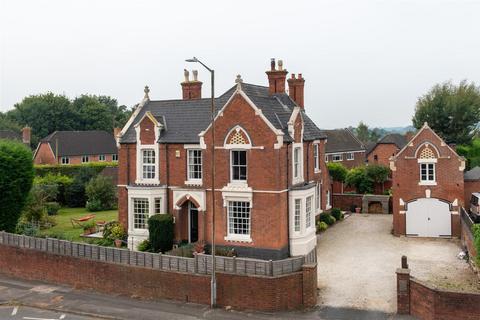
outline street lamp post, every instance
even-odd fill
[[[212,230],[211,228],[212,236],[211,244],[212,264],[211,287],[211,307],[215,307],[216,303],[216,273],[215,268],[216,264],[215,243],[215,177],[215,132],[214,119],[215,115],[214,92],[214,71],[215,70],[211,69],[194,56],[193,58],[184,60],[187,62],[192,62],[201,64],[202,66],[210,72],[211,76],[211,122],[212,142],[211,155],[212,159],[211,163],[211,167],[212,209]]]

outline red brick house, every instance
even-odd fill
[[[281,61],[272,60],[271,69],[267,72],[269,87],[244,83],[238,75],[236,85],[215,99],[216,111],[215,122],[215,146],[212,145],[212,133],[210,123],[210,99],[201,99],[201,83],[194,72],[194,81],[187,77],[182,84],[183,100],[150,100],[147,87],[145,96],[120,134],[119,169],[119,219],[128,231],[128,246],[133,249],[148,236],[147,220],[149,216],[158,213],[172,213],[175,218],[175,240],[190,242],[203,241],[211,243],[212,205],[216,207],[216,230],[215,239],[217,246],[235,248],[238,255],[268,259],[280,259],[288,256],[305,254],[316,246],[315,216],[325,208],[329,179],[324,161],[326,137],[306,114],[303,101],[304,80],[301,74],[286,80],[287,71],[283,69]],[[212,147],[215,147],[215,189],[211,184]],[[213,188],[216,200],[213,205],[211,194]],[[288,82],[289,94],[284,89]]]
[[[104,131],[56,131],[41,140],[34,154],[34,164],[59,164],[64,165],[79,164],[93,162],[114,162],[118,161],[118,150],[114,134]]]
[[[459,155],[448,145],[425,123],[425,124],[406,146],[391,158],[390,165],[393,175],[393,184],[392,188],[393,196],[393,227],[395,236],[401,235],[425,237],[458,237],[460,233],[460,220],[459,211],[464,199],[464,179],[465,159]]]
[[[365,145],[355,136],[351,130],[347,129],[335,129],[333,130],[325,130],[323,131],[327,138],[325,162],[338,162],[342,164],[347,168],[351,168],[361,166],[365,164],[366,157],[365,156]]]
[[[376,164],[383,165],[388,167],[390,163],[390,158],[396,155],[408,142],[406,136],[396,133],[392,134],[389,134],[380,139],[372,148],[367,151],[367,160],[368,164]]]

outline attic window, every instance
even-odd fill
[[[435,154],[432,149],[430,149],[427,145],[422,151],[419,158],[422,159],[436,159]]]
[[[245,139],[240,131],[241,130],[237,130],[231,138],[229,144],[247,144],[246,140]]]

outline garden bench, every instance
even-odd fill
[[[77,226],[79,227],[83,227],[83,225],[82,223],[86,222],[94,218],[95,218],[95,214],[91,214],[77,219],[71,218],[71,223],[74,228]]]

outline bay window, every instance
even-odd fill
[[[149,214],[149,199],[147,198],[133,198],[133,225],[134,229],[147,229],[147,222]]]
[[[301,212],[302,212],[301,203],[301,199],[295,199],[295,203],[294,222],[294,231],[299,232],[300,230]]]
[[[306,199],[305,212],[305,228],[310,228],[312,224],[312,206],[313,198],[312,196],[308,196]]]

